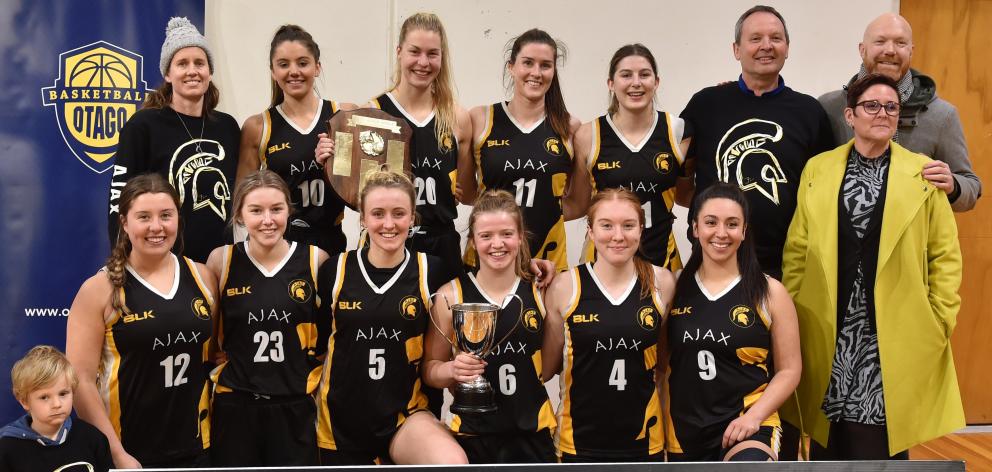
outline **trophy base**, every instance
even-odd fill
[[[454,399],[453,403],[450,408],[451,412],[462,415],[469,414],[467,415],[488,413],[497,411],[497,407],[495,404],[494,393],[491,387],[487,384],[481,388],[472,388],[468,385],[463,384],[458,386],[453,393]]]

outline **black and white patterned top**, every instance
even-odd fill
[[[839,330],[829,385],[822,407],[830,421],[840,420],[875,425],[885,424],[885,414],[877,333],[870,319],[869,303],[865,276],[862,271],[864,260],[858,260],[857,271]],[[890,160],[888,151],[878,158],[868,159],[852,148],[842,185],[841,198],[852,226],[859,239],[863,239],[882,190]]]

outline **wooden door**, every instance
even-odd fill
[[[989,379],[992,372],[992,63],[990,53],[992,49],[992,0],[956,0],[952,1],[902,0],[900,4],[901,13],[912,26],[915,47],[911,66],[935,79],[938,95],[956,106],[961,118],[974,171],[982,179],[985,195],[971,212],[956,214],[964,264],[963,280],[960,292],[962,304],[952,344],[968,424],[992,424],[992,390]]]

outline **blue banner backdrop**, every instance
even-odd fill
[[[109,252],[106,231],[110,174],[120,126],[139,108],[146,90],[156,88],[162,81],[159,65],[160,51],[168,18],[185,15],[203,32],[205,0],[161,0],[150,2],[119,0],[72,2],[57,0],[4,0],[0,9],[0,219],[0,233],[5,238],[0,247],[0,425],[12,420],[24,412],[12,397],[9,372],[14,362],[35,344],[51,344],[64,349],[66,317],[79,285],[102,265]]]

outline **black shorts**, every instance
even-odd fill
[[[438,280],[449,281],[464,273],[465,269],[462,261],[461,248],[461,235],[453,228],[441,230],[435,230],[428,228],[420,227],[407,239],[407,246],[411,251],[420,252],[437,257],[441,259],[441,270],[444,277]]]
[[[757,441],[764,444],[775,453],[775,457],[770,457],[764,449],[746,448],[738,451],[727,461],[756,461],[761,462],[766,461],[770,458],[776,461],[780,447],[782,431],[780,426],[761,426],[757,432],[744,441]],[[715,447],[697,451],[678,453],[668,453],[668,462],[721,462],[733,446],[729,448],[722,448],[719,443]]]
[[[627,463],[650,462],[664,462],[665,458],[664,451],[658,453],[639,456],[604,457],[581,455],[574,455],[562,452],[560,455],[561,463]]]
[[[208,449],[192,456],[187,456],[159,461],[140,461],[143,468],[148,469],[154,468],[157,469],[175,469],[206,468],[211,467],[211,463]]]
[[[347,244],[347,238],[341,230],[341,226],[339,225],[331,229],[316,230],[312,228],[307,228],[289,225],[284,235],[285,239],[307,245],[313,245],[325,251],[332,256],[345,251]]]
[[[456,440],[465,452],[470,464],[529,463],[558,463],[555,447],[550,431],[546,429],[538,432],[523,432],[516,434],[482,435],[456,435]]]
[[[215,393],[211,423],[211,461],[213,466],[225,467],[278,466],[301,465],[318,465],[316,438],[316,406],[313,398],[308,395],[276,396],[270,397],[243,392]]]
[[[319,452],[320,466],[348,466],[377,465],[389,463],[388,456],[388,446],[386,452],[354,451],[343,451],[320,448]]]

